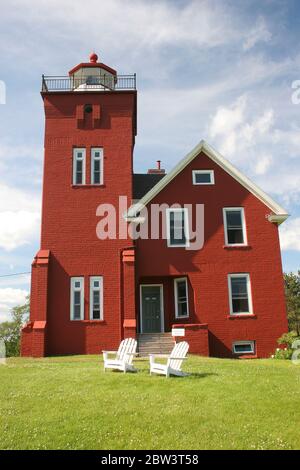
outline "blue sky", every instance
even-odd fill
[[[12,0],[1,3],[0,56],[0,80],[6,84],[6,104],[0,104],[0,275],[29,271],[32,259],[39,246],[44,117],[40,89],[41,75],[64,75],[77,63],[87,60],[90,52],[95,50],[103,62],[122,73],[137,73],[138,87],[138,133],[135,151],[135,170],[141,173],[160,159],[168,171],[197,143],[204,138],[288,210],[292,217],[280,228],[284,270],[295,271],[300,267],[300,106],[292,102],[292,82],[300,79],[300,4],[298,0],[248,0],[170,1],[100,0]],[[0,278],[0,322],[8,317],[10,308],[23,300],[29,288],[29,275]]]

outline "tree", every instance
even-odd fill
[[[11,313],[12,319],[11,321],[4,322],[0,324],[0,340],[4,341],[6,349],[6,356],[18,356],[20,352],[20,339],[21,329],[24,323],[28,320],[30,307],[30,300],[28,295],[25,302],[23,305],[17,306],[13,308]]]
[[[284,280],[286,297],[288,318],[289,328],[290,331],[295,331],[298,337],[300,334],[300,270],[297,274],[291,273],[284,273]]]

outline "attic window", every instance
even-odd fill
[[[90,104],[86,104],[84,107],[84,113],[92,113],[92,105]]]
[[[212,170],[194,170],[193,173],[193,184],[196,185],[214,185],[214,171]]]

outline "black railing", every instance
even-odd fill
[[[42,92],[56,92],[79,91],[103,91],[126,90],[136,90],[136,74],[128,75],[120,75],[114,76],[110,74],[97,76],[82,76],[78,77],[54,76],[42,76]]]

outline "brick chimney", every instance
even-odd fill
[[[165,174],[165,169],[161,169],[161,161],[159,160],[157,160],[157,168],[153,169],[148,169],[148,174]]]

